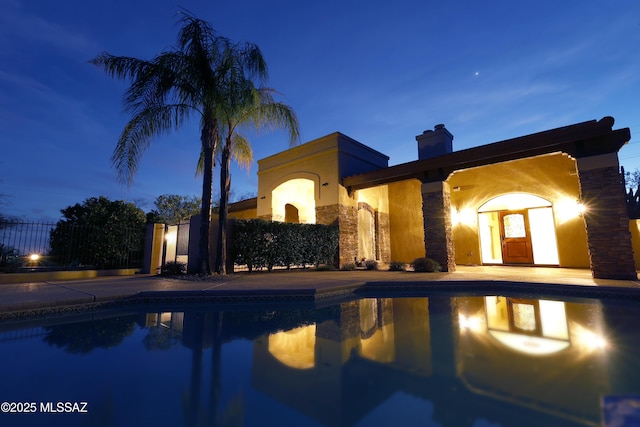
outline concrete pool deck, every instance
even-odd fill
[[[105,277],[87,280],[47,281],[30,283],[0,284],[0,320],[42,316],[125,304],[163,302],[213,301],[217,302],[272,301],[280,299],[312,301],[346,296],[350,294],[371,292],[400,293],[440,290],[451,292],[480,292],[489,291],[538,292],[553,295],[624,298],[640,301],[640,281],[592,279],[590,270],[582,269],[516,267],[501,266],[458,266],[458,271],[451,273],[427,273],[372,271],[317,271],[309,270],[244,273],[203,281],[175,280],[157,276],[141,275],[122,277]]]

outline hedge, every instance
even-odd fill
[[[332,264],[338,247],[339,236],[338,227],[318,224],[302,224],[274,222],[257,219],[237,220],[233,223],[231,254],[234,263],[240,265],[247,265],[250,272],[255,269],[266,268],[270,271],[275,266],[288,267],[299,265],[305,266],[309,265]]]

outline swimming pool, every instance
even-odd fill
[[[0,413],[0,425],[111,425],[115,426],[164,425],[382,426],[395,425],[494,427],[519,426],[587,426],[612,425],[631,409],[626,423],[637,422],[640,388],[640,333],[637,328],[640,307],[638,303],[514,295],[454,296],[444,295],[404,298],[364,298],[316,308],[254,306],[241,310],[192,305],[179,307],[159,306],[0,324],[0,358],[3,367],[0,395],[4,413]]]

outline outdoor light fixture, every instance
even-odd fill
[[[165,236],[165,240],[170,244],[175,244],[177,240],[177,234],[174,230],[173,232],[168,232]]]
[[[467,208],[457,209],[459,208],[451,208],[451,219],[452,225],[456,225],[461,224],[471,226],[475,224],[476,220],[476,214],[473,209]]]
[[[36,262],[37,261],[40,259],[40,255],[35,253],[34,253],[29,256],[30,261]]]
[[[321,185],[324,187],[328,186],[330,184],[327,182],[325,182]]]

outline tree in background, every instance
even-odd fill
[[[640,218],[640,170],[637,169],[632,172],[625,171],[624,167],[621,167],[621,173],[626,193],[625,195],[627,211],[629,218],[634,219]]]
[[[125,107],[134,116],[125,126],[112,156],[112,161],[122,182],[130,184],[136,171],[141,155],[155,137],[179,129],[193,116],[199,117],[201,150],[204,162],[201,212],[202,224],[200,229],[198,263],[200,274],[210,274],[209,255],[209,232],[211,211],[214,156],[218,146],[220,134],[219,128],[220,106],[229,101],[228,81],[237,64],[243,64],[243,74],[249,77],[262,76],[266,68],[258,47],[250,43],[235,44],[215,32],[209,23],[182,11],[179,21],[182,26],[179,31],[176,48],[158,55],[150,61],[127,57],[119,57],[104,53],[90,61],[113,77],[133,80],[125,96]],[[242,56],[242,60],[236,59],[234,55]]]
[[[50,254],[59,264],[68,265],[85,265],[97,268],[112,268],[128,266],[134,261],[139,261],[143,256],[146,218],[144,212],[134,204],[121,201],[112,201],[105,197],[87,199],[81,204],[76,204],[61,210],[64,219],[58,221],[50,236]]]
[[[153,215],[154,222],[169,224],[177,224],[183,220],[187,220],[192,216],[200,213],[201,205],[201,198],[194,196],[183,196],[172,194],[158,196],[154,201],[155,209],[151,211],[148,215]]]

